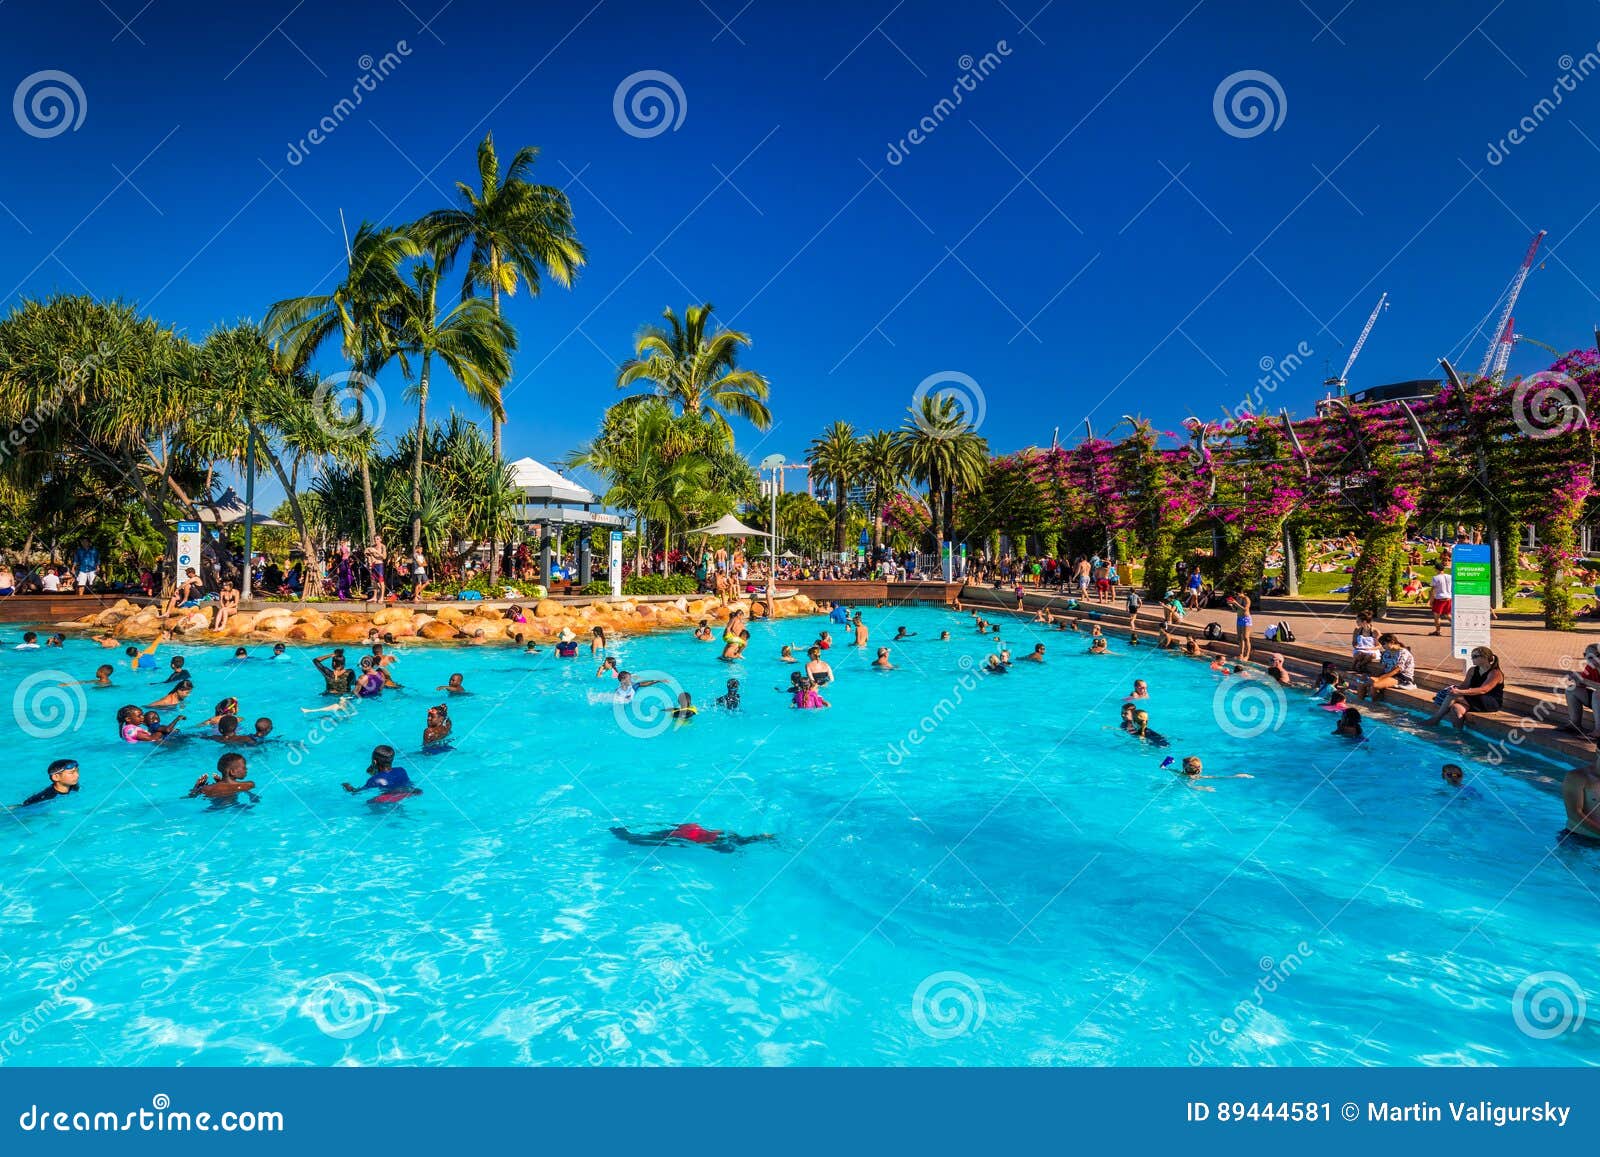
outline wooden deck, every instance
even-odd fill
[[[0,622],[39,624],[49,624],[78,618],[110,607],[125,595],[93,594],[80,596],[73,594],[39,594],[35,595],[17,595],[0,598]],[[137,596],[127,600],[137,604],[157,601]]]
[[[874,603],[882,601],[893,604],[918,603],[953,604],[962,589],[962,583],[924,582],[867,581],[791,581],[784,584],[817,601],[855,603]]]

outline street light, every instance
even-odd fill
[[[776,502],[780,472],[786,462],[785,456],[774,452],[761,460],[760,469],[771,472],[770,494],[771,510],[771,519],[769,525],[769,556],[772,573],[775,581],[777,558],[777,523]]]

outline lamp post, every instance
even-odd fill
[[[243,571],[240,596],[242,602],[252,598],[253,542],[252,532],[255,514],[254,495],[256,431],[252,421],[248,426],[246,481]]]
[[[769,525],[769,575],[767,587],[768,616],[771,617],[773,610],[772,604],[776,580],[778,535],[777,530],[777,506],[776,502],[780,475],[786,460],[782,454],[774,453],[767,456],[761,461],[760,468],[770,472],[770,509],[771,515]]]

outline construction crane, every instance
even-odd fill
[[[1533,237],[1522,262],[1511,282],[1506,293],[1505,306],[1493,332],[1494,335],[1479,367],[1478,376],[1498,378],[1504,371],[1515,336],[1512,324],[1514,307],[1529,273],[1536,253],[1548,231],[1541,230]]]
[[[1343,368],[1338,376],[1326,379],[1324,384],[1329,387],[1337,387],[1341,395],[1345,395],[1349,373],[1361,351],[1380,313],[1388,307],[1386,291],[1381,296],[1368,318],[1358,338],[1354,344]]]
[[[1558,359],[1565,356],[1564,352],[1549,344],[1524,334],[1513,334],[1512,342],[1525,342],[1546,350]]]

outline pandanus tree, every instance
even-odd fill
[[[845,552],[848,520],[848,491],[851,483],[863,467],[863,446],[851,424],[841,420],[833,423],[810,444],[807,455],[813,474],[827,480],[834,502],[834,551]]]
[[[618,389],[648,388],[624,400],[624,405],[636,405],[653,396],[667,402],[678,414],[693,415],[718,427],[729,442],[733,437],[729,417],[739,417],[764,432],[773,422],[767,403],[771,389],[764,375],[737,365],[740,352],[751,345],[749,334],[727,329],[713,330],[710,323],[714,307],[708,303],[688,307],[681,321],[670,307],[664,311],[665,326],[648,326],[636,337],[634,355],[620,367],[617,379]]]
[[[361,483],[367,540],[377,533],[369,463],[371,447],[369,416],[365,413],[372,376],[393,351],[388,319],[406,298],[407,288],[400,271],[403,262],[423,256],[423,248],[412,231],[362,224],[348,247],[346,275],[331,293],[310,295],[279,301],[269,308],[263,327],[280,347],[292,371],[303,371],[321,349],[336,342],[352,373],[345,386],[324,395],[353,402],[353,413],[334,427],[347,435],[341,448],[357,466]]]

